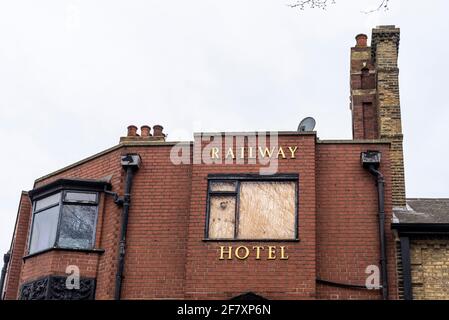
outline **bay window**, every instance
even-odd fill
[[[58,192],[38,198],[33,203],[33,217],[29,247],[29,254],[31,254],[52,248],[91,249],[94,247],[96,226],[98,207],[98,192],[94,192],[75,190],[60,190]]]

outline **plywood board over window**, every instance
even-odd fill
[[[236,200],[234,196],[215,196],[210,198],[210,206],[209,229],[209,237],[213,238],[230,239],[234,238],[235,222],[235,208]]]
[[[293,239],[295,236],[295,182],[256,182],[245,182],[241,184],[240,195],[240,203],[238,231],[238,238],[245,239]]]
[[[209,180],[207,222],[205,235],[209,239],[264,240],[297,240],[297,189],[298,177],[294,175],[268,178],[261,176],[252,176],[244,175],[243,177],[237,176],[221,176],[217,179]]]

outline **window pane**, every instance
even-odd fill
[[[238,239],[295,239],[295,182],[243,182],[241,185],[239,209]]]
[[[32,234],[30,248],[30,253],[32,253],[53,247],[55,243],[56,234],[58,222],[59,206],[56,206],[49,209],[40,212],[35,214],[34,218]]]
[[[65,198],[64,200],[68,202],[72,202],[91,203],[96,203],[97,199],[97,194],[95,193],[90,193],[72,192],[68,192],[65,194]]]
[[[210,201],[209,231],[209,238],[231,239],[234,238],[235,218],[235,196],[211,196]]]
[[[60,199],[60,193],[57,193],[52,195],[37,201],[36,200],[35,211],[37,211],[43,208],[53,205],[58,204]]]
[[[62,211],[60,231],[58,244],[60,247],[89,249],[93,247],[96,215],[96,206],[68,205],[64,205]]]
[[[236,182],[234,181],[223,181],[217,182],[219,181],[215,181],[210,183],[210,190],[213,191],[236,191]]]

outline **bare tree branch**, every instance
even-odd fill
[[[374,9],[366,11],[361,11],[366,14],[367,14],[381,10],[383,8],[385,11],[389,9],[388,8],[389,0],[382,0],[378,7]]]
[[[287,5],[293,8],[299,8],[300,10],[304,10],[306,6],[313,8],[326,9],[327,5],[330,4],[334,4],[336,0],[299,0],[294,3]]]
[[[288,4],[289,7],[294,8],[300,8],[298,9],[303,10],[307,7],[312,9],[316,8],[325,10],[326,9],[328,5],[336,4],[335,0],[296,0],[294,3]],[[381,9],[388,10],[389,0],[378,0],[381,1],[376,9],[365,11],[361,11],[366,14],[367,14],[381,10]]]

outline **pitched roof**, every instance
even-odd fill
[[[449,223],[449,198],[410,198],[406,200],[407,207],[404,209],[395,209],[394,214],[393,223],[413,223],[438,224]]]

